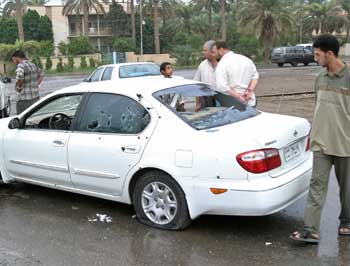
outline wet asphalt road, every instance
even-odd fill
[[[261,217],[204,216],[194,221],[187,230],[179,232],[162,231],[141,225],[133,216],[135,211],[130,206],[84,196],[23,184],[13,184],[0,187],[0,265],[40,266],[45,265],[53,266],[104,265],[116,266],[121,265],[194,265],[308,265],[350,265],[350,239],[337,236],[339,205],[337,197],[337,185],[333,173],[326,207],[324,211],[321,231],[322,239],[319,246],[310,246],[296,245],[287,238],[293,230],[302,226],[302,215],[306,199],[300,200],[285,210],[273,215]],[[100,220],[98,214],[106,215],[112,219],[109,223]]]
[[[336,180],[332,172],[326,206],[323,213],[321,229],[322,238],[319,246],[310,246],[296,245],[287,238],[294,229],[301,229],[305,197],[279,213],[264,217],[203,216],[193,222],[189,228],[181,232],[162,231],[144,226],[133,217],[135,211],[130,206],[85,196],[22,184],[13,184],[0,187],[0,266],[37,266],[42,265],[55,266],[106,265],[110,266],[127,265],[209,265],[304,265],[308,266],[319,265],[350,265],[350,238],[338,237],[337,233],[339,206]],[[84,77],[61,77],[57,78],[47,78],[43,86],[42,93],[77,83]],[[110,222],[100,221],[101,214],[111,218]],[[175,74],[192,75],[194,71],[180,71]],[[268,74],[268,69],[264,71]]]

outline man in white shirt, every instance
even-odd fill
[[[257,71],[256,67],[252,60],[245,56],[238,54],[233,53],[228,47],[226,41],[217,41],[214,46],[213,51],[219,61],[215,72],[216,80],[216,90],[236,98],[245,103],[251,106],[256,106],[256,100],[254,91],[258,83],[259,75]]]
[[[201,62],[198,68],[194,77],[194,80],[202,82],[208,85],[211,89],[215,90],[216,85],[215,74],[215,70],[218,62],[217,62],[215,53],[212,51],[216,41],[210,40],[203,45],[203,49],[202,53],[205,58],[205,60]],[[203,108],[208,106],[212,106],[214,100],[212,96],[204,96],[200,97],[196,97],[196,112]]]

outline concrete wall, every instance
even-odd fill
[[[10,62],[6,62],[0,61],[0,75],[4,75],[9,72],[8,71],[10,67],[15,67]],[[101,62],[101,54],[97,53],[95,54],[84,55],[86,58],[87,64],[89,67],[89,58],[94,58],[94,59],[97,65]],[[74,67],[76,68],[80,68],[81,56],[83,55],[74,57]],[[52,62],[52,66],[51,70],[55,70],[58,62],[58,57],[56,56],[52,56],[51,58]],[[68,56],[61,56],[62,58],[63,65],[66,64],[67,66],[68,62]],[[46,58],[42,56],[41,60],[43,67],[43,71],[45,72],[46,68],[45,70]]]
[[[96,54],[84,55],[85,57],[86,57],[87,64],[89,67],[89,58],[93,58],[95,60],[96,64],[100,64],[98,63],[101,62],[101,54],[97,53]],[[74,67],[76,68],[80,68],[81,57],[84,56],[82,55],[74,57]],[[52,70],[55,70],[59,59],[60,58],[56,56],[52,56],[51,58],[52,62]],[[68,64],[68,56],[60,56],[62,59],[63,65]],[[41,58],[42,63],[44,71],[45,71],[46,58]]]
[[[160,64],[163,62],[169,62],[173,64],[177,63],[176,62],[176,58],[171,58],[169,54],[145,54],[141,56],[141,55],[136,54],[133,52],[127,52],[126,55],[126,62],[140,62],[144,61],[149,62],[153,62],[159,64]]]

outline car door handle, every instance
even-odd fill
[[[125,145],[127,146],[122,146],[121,149],[123,152],[128,153],[136,154],[140,152],[141,148],[141,146],[139,145]]]
[[[54,140],[53,143],[54,146],[61,147],[65,145],[65,141],[63,140]]]

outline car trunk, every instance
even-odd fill
[[[275,169],[268,172],[271,177],[277,177],[291,170],[308,159],[311,152],[306,152],[307,140],[310,130],[310,123],[306,120],[301,118],[265,113],[261,113],[260,115],[235,123],[218,128],[219,139],[240,139],[239,149],[235,149],[236,155],[244,152],[266,148],[273,148],[278,149],[282,165]],[[223,145],[221,148],[222,161],[229,151],[227,146]]]

